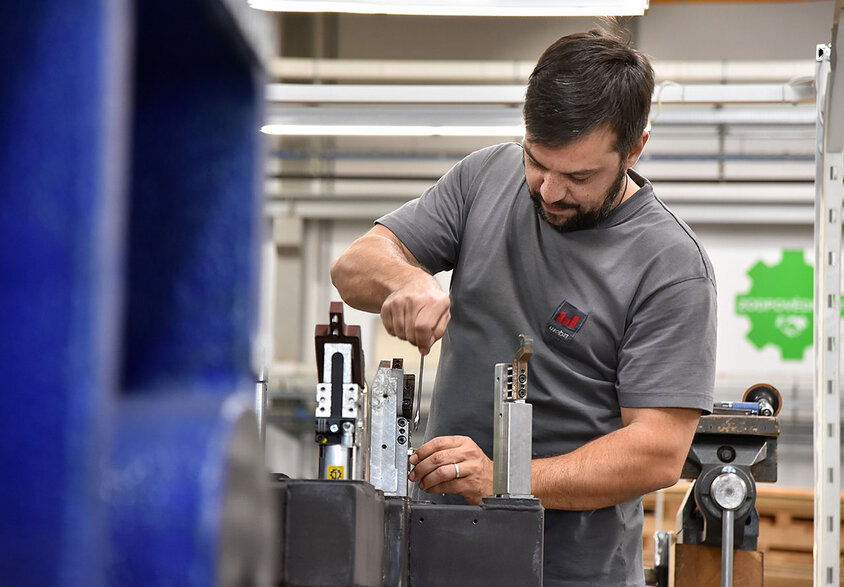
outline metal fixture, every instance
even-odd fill
[[[501,363],[495,365],[495,416],[493,448],[493,495],[501,497],[531,498],[532,418],[532,405],[527,403],[528,362],[533,352],[533,338],[520,334],[519,339],[520,346],[511,364]]]

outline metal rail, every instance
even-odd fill
[[[814,586],[838,584],[840,575],[840,386],[840,361],[841,267],[840,263],[841,245],[842,181],[844,173],[844,86],[837,78],[836,67],[842,55],[842,42],[839,19],[843,6],[841,0],[836,0],[831,45],[818,45],[816,77],[818,125],[816,163],[815,248],[815,406],[814,429],[815,447]]]

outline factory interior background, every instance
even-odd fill
[[[506,90],[524,84],[543,49],[563,35],[596,27],[618,27],[653,61],[656,77],[650,139],[635,169],[652,182],[657,195],[696,232],[712,260],[719,293],[716,401],[740,401],[746,389],[761,382],[781,392],[776,482],[777,502],[763,513],[760,542],[767,552],[766,585],[811,585],[813,536],[814,293],[817,120],[814,85],[819,44],[830,43],[835,0],[756,1],[652,0],[645,15],[608,20],[595,17],[450,16],[277,12],[254,9],[268,0],[55,0],[30,4],[13,0],[0,12],[0,122],[0,432],[0,466],[13,473],[0,486],[0,584],[29,585],[243,585],[263,575],[251,567],[265,547],[265,497],[247,473],[220,483],[225,462],[308,480],[317,477],[315,325],[328,323],[330,302],[341,300],[328,275],[331,263],[378,218],[416,197],[467,154],[490,144],[521,141],[521,94]],[[403,358],[405,373],[419,373],[419,351],[387,334],[378,317],[346,306],[345,322],[360,326],[367,381],[371,383],[380,361]],[[672,528],[682,490],[646,496],[645,563],[653,562],[653,531]],[[258,379],[265,387],[263,450],[239,416],[255,407],[231,400],[233,390],[253,401]],[[439,342],[425,361],[421,438],[437,370]],[[192,540],[220,520],[219,542],[178,550],[176,536]],[[212,514],[204,507],[225,490],[244,498]],[[448,290],[449,274],[438,274],[441,287]]]
[[[738,401],[747,387],[762,382],[776,386],[782,394],[779,485],[812,487],[812,276],[800,270],[813,264],[815,105],[810,103],[734,105],[697,103],[654,106],[651,137],[636,169],[653,183],[657,194],[699,235],[714,264],[719,293],[716,401]],[[261,326],[273,409],[269,412],[268,457],[276,468],[301,476],[315,473],[309,429],[299,438],[295,423],[299,413],[307,430],[316,375],[311,341],[314,325],[325,321],[329,302],[341,299],[330,283],[329,264],[377,218],[420,194],[463,156],[486,145],[522,139],[519,135],[495,137],[393,136],[325,136],[314,137],[268,136]],[[271,83],[372,84],[524,84],[540,52],[559,36],[608,23],[587,17],[529,18],[449,17],[333,14],[284,14],[277,16],[280,57],[272,62]],[[679,84],[798,83],[814,77],[815,47],[830,35],[832,2],[652,2],[646,16],[621,18],[635,46],[653,58],[658,88]],[[385,334],[378,316],[346,308],[346,322],[361,325],[369,378],[380,360],[404,357],[408,371],[416,372],[419,352]],[[754,300],[803,298],[803,307],[774,325]],[[392,106],[357,104],[354,113],[364,124]],[[471,109],[481,118],[490,105],[463,105],[439,108],[444,121],[458,108]],[[414,111],[397,104],[392,122],[412,124]],[[426,362],[425,397],[430,398],[437,360]],[[287,113],[284,104],[274,104],[270,93],[268,124]],[[448,288],[448,275],[439,275],[442,286]]]

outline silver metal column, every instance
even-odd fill
[[[265,445],[266,414],[268,395],[268,380],[265,366],[262,365],[256,386],[255,409],[256,417],[258,424],[258,432],[260,444],[263,452]]]
[[[512,364],[499,363],[495,367],[495,413],[493,459],[493,494],[500,497],[510,497],[527,498],[531,497],[532,422],[532,404],[526,404],[528,372],[527,364],[532,352],[532,339],[520,334],[520,348]]]
[[[814,586],[838,585],[840,574],[840,391],[839,387],[841,290],[842,182],[844,178],[844,85],[837,77],[836,66],[844,55],[839,20],[842,10],[842,0],[836,0],[831,45],[818,45],[816,76],[818,125],[816,165],[815,240],[815,361],[815,398],[814,433],[815,445]]]
[[[747,486],[740,476],[735,473],[736,469],[731,466],[724,466],[720,475],[713,480],[710,490],[712,499],[721,510],[722,522],[721,587],[732,587],[733,583],[734,555],[734,543],[735,531],[734,527],[735,511],[744,504],[748,493]]]

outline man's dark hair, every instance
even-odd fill
[[[654,86],[653,70],[646,56],[632,48],[627,41],[599,29],[563,36],[544,51],[529,79],[523,113],[528,139],[546,147],[560,147],[580,138],[595,129],[607,125],[614,131],[617,139],[616,150],[625,156],[646,127]]]

